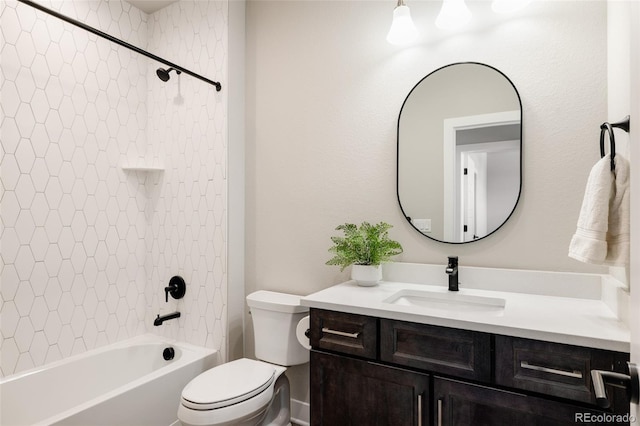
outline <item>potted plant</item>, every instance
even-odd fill
[[[389,238],[388,231],[393,226],[383,222],[373,225],[364,221],[359,227],[355,224],[347,223],[338,226],[336,230],[343,231],[345,237],[330,237],[334,245],[328,250],[335,255],[325,264],[340,266],[342,272],[347,266],[352,265],[351,278],[355,280],[362,286],[374,286],[382,279],[381,262],[391,261],[391,257],[400,254],[403,250],[400,243]]]

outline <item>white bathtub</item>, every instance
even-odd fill
[[[89,426],[96,425],[115,426],[170,425],[177,420],[177,410],[182,389],[192,378],[219,363],[219,357],[216,351],[170,340],[148,334],[113,344],[15,375],[0,380],[0,424],[4,426],[33,425],[70,425]],[[163,349],[170,346],[175,349],[175,358],[167,362],[163,358]]]

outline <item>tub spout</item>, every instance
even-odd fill
[[[178,318],[181,316],[180,312],[176,312],[162,316],[158,314],[155,320],[153,325],[155,326],[159,326],[165,321],[173,319]]]

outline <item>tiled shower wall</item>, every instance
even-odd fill
[[[4,376],[146,332],[154,332],[226,352],[226,97],[201,82],[185,75],[163,84],[155,75],[157,63],[12,0],[0,3],[2,28],[0,100],[2,108],[1,140],[0,245],[0,295],[1,347],[0,373]],[[223,83],[226,76],[227,2],[184,1],[150,15],[120,1],[81,1],[49,2],[45,5]],[[185,299],[165,303],[163,290],[172,275],[182,275],[188,284]],[[178,309],[183,317],[153,328],[154,316]],[[125,171],[122,166],[165,168],[158,171]]]

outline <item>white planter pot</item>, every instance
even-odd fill
[[[352,265],[351,274],[351,278],[357,281],[358,286],[373,286],[377,285],[382,278],[382,270],[381,265]]]

